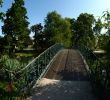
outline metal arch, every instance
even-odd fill
[[[26,66],[22,69],[17,72],[14,72],[7,69],[4,69],[6,73],[6,82],[10,85],[12,86],[12,91],[8,94],[12,96],[9,97],[12,98],[18,96],[22,96],[30,92],[30,90],[34,85],[39,78],[40,76],[41,78],[41,74],[45,74],[45,71],[49,68],[45,67],[48,66],[49,63],[57,53],[59,51],[63,48],[63,45],[61,44],[58,44],[58,43],[52,46],[47,49],[32,61]],[[5,95],[4,97],[7,95],[3,94]]]

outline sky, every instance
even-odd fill
[[[80,14],[81,13],[87,13],[92,14],[96,17],[101,16],[103,11],[110,10],[110,0],[25,0],[25,6],[27,10],[27,15],[29,19],[27,20],[30,22],[29,27],[35,24],[40,23],[44,24],[44,20],[46,17],[47,13],[53,11],[57,11],[63,18],[66,17],[73,18],[77,18]],[[5,12],[11,7],[12,3],[15,0],[2,0],[4,1],[3,6],[4,7],[0,8],[0,11],[4,11]],[[2,34],[1,29],[1,27],[3,24],[4,23],[0,22],[0,35]]]

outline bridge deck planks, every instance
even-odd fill
[[[57,55],[49,70],[43,79],[41,79],[39,83],[34,89],[32,93],[32,97],[31,95],[27,100],[98,100],[94,97],[93,93],[92,88],[90,84],[88,74],[86,70],[85,66],[81,57],[77,50],[71,49],[64,49]]]
[[[85,81],[89,80],[89,78],[84,64],[82,59],[77,50],[71,49],[64,49],[56,58],[52,64],[50,68],[45,77],[46,78],[52,79],[63,80],[79,81]]]

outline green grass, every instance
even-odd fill
[[[17,59],[22,63],[27,63],[25,64],[30,63],[28,62],[35,58],[34,54],[35,55],[37,54],[29,53],[19,53],[21,52],[15,54],[16,58]]]
[[[30,61],[36,57],[46,49],[40,49],[38,50],[34,51],[36,50],[30,51],[32,50],[22,51],[15,53],[15,59],[17,59],[21,62],[25,63],[29,63]]]
[[[14,55],[18,56],[23,57],[21,56],[28,57],[32,57],[34,55],[31,53],[17,53]]]

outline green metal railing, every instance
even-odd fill
[[[103,96],[105,91],[108,90],[109,90],[108,78],[106,77],[108,77],[107,66],[101,62],[93,52],[92,50],[87,47],[83,45],[81,45],[77,46],[77,47],[85,59],[89,67],[90,78],[91,80],[92,85],[95,90],[96,94],[98,94],[100,99],[101,97],[102,99],[102,95]]]
[[[12,100],[12,96],[14,99],[14,95],[15,97],[18,96],[22,96],[28,93],[29,93],[30,90],[34,85],[39,78],[43,77],[43,76],[46,72],[47,71],[49,66],[48,65],[53,58],[56,54],[57,52],[63,48],[63,45],[61,44],[56,44],[52,46],[46,50],[37,57],[25,67],[23,69],[16,71],[18,72],[13,72],[5,69],[5,74],[6,78],[5,78],[7,82],[9,90],[8,89],[8,94]],[[6,95],[7,94],[2,95],[5,97]]]

